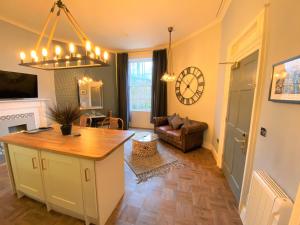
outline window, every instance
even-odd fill
[[[150,111],[151,109],[151,100],[152,78],[152,59],[148,58],[144,58],[140,59],[130,59],[129,62],[129,81],[130,107],[130,111]]]

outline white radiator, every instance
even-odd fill
[[[252,178],[246,207],[245,216],[243,220],[243,225],[288,225],[289,220],[293,204],[291,200],[288,197],[282,190],[271,178],[268,174],[262,171],[254,171]]]

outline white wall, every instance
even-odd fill
[[[265,0],[231,0],[231,3],[221,24],[221,34],[220,57],[219,62],[225,62],[227,57],[227,51],[230,44],[249,24],[259,13],[263,9]],[[215,116],[215,125],[213,129],[213,136],[212,143],[217,151],[218,147],[217,139],[219,138],[221,125],[221,115],[222,111],[224,94],[225,70],[225,65],[220,65],[218,69],[217,88],[217,94]]]
[[[262,169],[267,171],[271,176],[286,192],[291,198],[295,198],[300,178],[300,166],[299,162],[300,156],[300,139],[299,133],[300,121],[299,117],[300,113],[300,104],[294,104],[276,103],[268,101],[269,89],[271,79],[272,65],[283,60],[300,55],[300,47],[299,43],[300,37],[300,32],[299,25],[300,17],[299,13],[300,3],[298,0],[270,0],[270,13],[267,19],[268,23],[267,31],[268,35],[267,61],[266,62],[267,74],[263,91],[263,97],[262,106],[260,114],[260,126],[267,128],[267,137],[263,137],[258,135],[256,144],[255,153],[254,169]],[[220,54],[220,61],[225,61],[229,45],[239,33],[241,33],[246,27],[259,13],[264,8],[265,0],[232,0],[229,8],[222,22],[222,28]],[[218,79],[217,106],[215,112],[215,121],[213,143],[217,148],[216,140],[219,136],[220,132],[222,102],[224,94],[224,79],[225,67],[220,65],[219,70]]]
[[[294,104],[277,103],[268,101],[269,89],[271,81],[272,65],[295,56],[300,55],[300,47],[299,43],[300,37],[300,31],[299,26],[300,16],[299,12],[300,6],[300,0],[272,0],[270,7],[269,27],[268,31],[269,35],[269,45],[267,55],[267,74],[265,83],[263,99],[260,120],[260,126],[267,128],[267,137],[258,136],[257,140],[255,157],[254,168],[264,169],[272,176],[287,193],[290,197],[295,198],[297,192],[297,188],[300,181],[300,117],[300,104]]]
[[[35,34],[24,30],[0,20],[0,70],[20,72],[36,74],[38,75],[38,92],[39,98],[46,98],[50,99],[52,103],[56,103],[55,96],[54,79],[54,75],[53,71],[47,71],[32,69],[25,67],[19,66],[18,63],[20,63],[19,58],[19,51],[26,51],[28,58],[30,55],[30,51],[34,46],[38,38]]]
[[[205,81],[205,86],[203,94],[199,101],[192,105],[184,105],[179,102],[175,94],[175,82],[168,83],[168,114],[178,113],[183,117],[188,117],[191,119],[208,123],[209,128],[205,135],[204,146],[211,149],[212,137],[213,136],[214,120],[217,85],[217,71],[219,59],[220,37],[221,28],[219,23],[201,32],[196,35],[181,42],[173,47],[173,54],[174,72],[177,76],[184,68],[191,66],[195,66],[199,68],[204,75]]]

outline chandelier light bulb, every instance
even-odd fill
[[[95,53],[97,57],[99,57],[101,53],[101,51],[99,47],[95,47]]]
[[[86,43],[85,47],[87,52],[91,51],[91,42],[90,41],[86,41]]]
[[[94,52],[90,53],[89,57],[90,55],[90,59],[91,57],[93,60],[94,56],[94,53],[92,53]]]
[[[47,49],[45,48],[43,48],[42,51],[42,55],[45,59],[47,57],[48,53]]]
[[[60,46],[56,46],[55,49],[55,54],[58,56],[60,56],[61,52],[61,47]]]
[[[32,50],[31,53],[31,58],[34,59],[37,57],[36,51],[34,50]]]
[[[81,54],[77,53],[79,54],[76,54],[77,59],[78,58],[81,58]]]
[[[72,43],[70,43],[69,46],[69,50],[71,54],[72,55],[75,51],[75,45]]]
[[[103,56],[105,61],[109,59],[108,58],[109,56],[107,51],[105,51]]]
[[[25,52],[21,51],[23,52],[19,52],[21,53],[19,54],[20,58],[22,61],[25,60],[26,56]]]

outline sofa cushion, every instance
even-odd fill
[[[168,116],[168,122],[170,126],[172,120],[176,117],[176,113],[172,114],[174,115]]]
[[[166,126],[161,126],[156,128],[157,131],[162,133],[166,133],[167,131],[172,130],[172,127],[168,125],[164,125]]]
[[[177,114],[171,121],[170,125],[171,125],[174,130],[175,128],[175,130],[180,128],[180,127],[183,123],[182,117],[181,119]]]
[[[179,129],[175,130],[169,130],[167,131],[167,135],[176,141],[180,141],[181,139],[181,130]]]
[[[192,121],[188,119],[190,118],[186,117],[183,119],[183,127],[187,128],[192,125]]]

